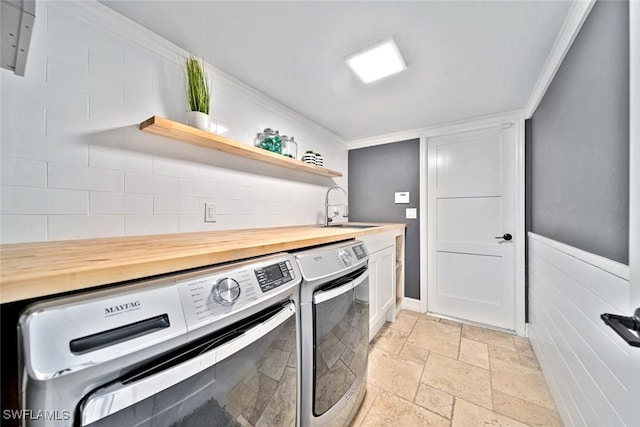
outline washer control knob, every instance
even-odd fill
[[[339,251],[339,255],[347,267],[353,264],[353,255],[348,251],[343,249]]]
[[[229,306],[233,304],[239,298],[241,290],[239,284],[236,280],[229,278],[225,278],[220,280],[214,285],[212,289],[212,293],[214,300],[220,304],[225,306]]]

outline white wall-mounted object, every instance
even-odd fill
[[[215,223],[216,221],[216,205],[213,203],[205,203],[205,217],[204,221],[207,222],[211,222]]]
[[[406,208],[406,219],[416,219],[417,217],[417,208]]]
[[[394,198],[395,204],[409,204],[410,202],[410,193],[408,192],[395,192]]]
[[[24,76],[31,37],[35,20],[35,0],[4,0],[0,2],[1,14],[1,45],[0,49],[1,55],[0,67],[14,71],[15,75]]]

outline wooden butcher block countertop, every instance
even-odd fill
[[[0,303],[4,303],[40,297],[188,269],[344,240],[360,236],[394,230],[403,229],[406,224],[377,224],[372,228],[358,228],[324,227],[317,225],[156,235],[0,245]]]

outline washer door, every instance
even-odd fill
[[[294,426],[296,422],[297,366],[297,340],[294,303],[288,302],[260,313],[219,333],[204,338],[145,366],[90,394],[79,404],[80,424],[84,426],[207,426],[272,425]]]
[[[313,411],[315,416],[320,416],[330,409],[343,398],[349,402],[355,390],[355,385],[366,373],[367,366],[369,311],[369,272],[364,268],[353,273],[314,293],[314,346],[316,350],[314,356],[314,398]]]

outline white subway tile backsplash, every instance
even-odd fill
[[[56,96],[62,97],[65,91],[72,93],[76,93],[81,92],[88,96],[89,92],[89,77],[87,67],[87,51],[83,49],[83,64],[71,64],[64,59],[56,56],[51,56],[47,57],[46,66],[46,79],[48,95],[53,102]],[[80,92],[77,88],[81,88]]]
[[[46,187],[46,162],[31,160],[3,156],[0,168],[1,172],[0,181],[1,185],[23,186],[34,187]]]
[[[18,243],[44,241],[47,240],[47,215],[2,215],[0,218],[0,243],[6,244],[11,243]]]
[[[0,144],[0,149],[3,156],[17,157],[36,160],[48,161],[86,165],[88,164],[88,149],[87,145],[73,140],[63,138],[59,138],[39,133],[5,128],[1,129],[2,144]]]
[[[240,185],[221,183],[219,186],[219,198],[224,199],[236,200],[249,199],[253,197],[250,197],[254,194],[253,189],[250,187]],[[257,190],[260,192],[260,189]]]
[[[55,163],[51,162],[48,166],[48,186],[51,188],[59,188],[85,190],[102,191],[120,192],[124,191],[124,172],[97,168]]]
[[[107,214],[152,215],[153,213],[153,196],[140,194],[128,193],[90,192],[89,201],[89,210],[90,214]]]
[[[207,182],[195,180],[186,180],[182,179],[184,180],[180,180],[179,187],[179,191],[180,195],[184,196],[203,197],[210,198],[214,198],[218,197],[218,184],[216,183]]]
[[[88,193],[84,191],[64,190],[45,188],[13,187],[11,186],[3,186],[0,190],[0,213],[5,214],[88,214]]]
[[[171,177],[158,176],[129,172],[125,172],[125,192],[130,193],[156,194],[173,195],[179,194],[179,179]]]
[[[2,120],[3,126],[11,125],[11,129],[41,133],[45,132],[46,115],[45,110],[45,101],[26,97],[20,97],[10,98],[3,95],[1,100],[2,104]]]
[[[124,216],[118,215],[48,215],[48,240],[55,240],[84,239],[90,238],[109,237],[124,236]]]
[[[204,222],[204,210],[202,215],[179,215],[179,228],[180,232],[214,231],[224,229],[219,220],[216,223]]]
[[[200,210],[200,204],[199,199],[191,197],[173,196],[154,196],[154,214],[159,215],[176,214],[181,215],[194,214],[198,214]],[[204,210],[202,210],[203,214],[204,216]]]
[[[158,175],[171,176],[175,177],[197,179],[199,175],[199,169],[197,164],[191,162],[178,159],[159,156],[153,156],[153,174]]]
[[[178,155],[178,148],[179,142],[170,139],[140,131],[137,125],[124,127],[124,148],[134,151],[155,155],[176,158]]]
[[[0,209],[0,239],[4,242],[151,234],[314,223],[321,218],[326,183],[269,165],[139,131],[138,123],[156,114],[185,124],[187,108],[182,59],[161,48],[154,51],[155,37],[131,22],[119,22],[104,30],[90,22],[105,7],[98,2],[90,2],[81,7],[66,7],[65,2],[38,2],[36,6],[40,24],[33,31],[27,74],[23,78],[5,74],[0,83],[2,94],[0,154],[2,158]],[[346,167],[347,152],[324,134],[290,116],[275,112],[263,100],[224,78],[211,68],[214,85],[212,116],[229,127],[228,137],[250,145],[256,133],[268,126],[277,128],[301,141],[300,150],[309,149],[319,150],[341,170]],[[217,223],[204,223],[204,202],[216,203]],[[130,32],[119,32],[120,26],[130,27]],[[131,34],[131,41],[117,34]]]
[[[45,128],[46,134],[58,137],[82,140],[83,136],[90,134],[96,131],[89,121],[88,115],[89,107],[89,97],[84,93],[80,92],[69,92],[66,96],[62,97],[54,103],[49,104],[46,109]]]
[[[176,233],[180,231],[179,226],[179,220],[177,215],[125,215],[125,235],[144,235],[170,233]]]
[[[42,46],[49,58],[53,58],[77,69],[87,70],[88,62],[88,54],[89,50],[88,45],[84,40],[79,40],[76,34],[68,32],[46,31],[46,39],[32,36],[32,42],[37,40]],[[29,53],[29,61],[31,61],[31,47]]]
[[[89,148],[89,165],[93,167],[108,169],[146,173],[152,173],[152,156],[150,155],[120,148],[107,147],[99,145],[91,145]]]

